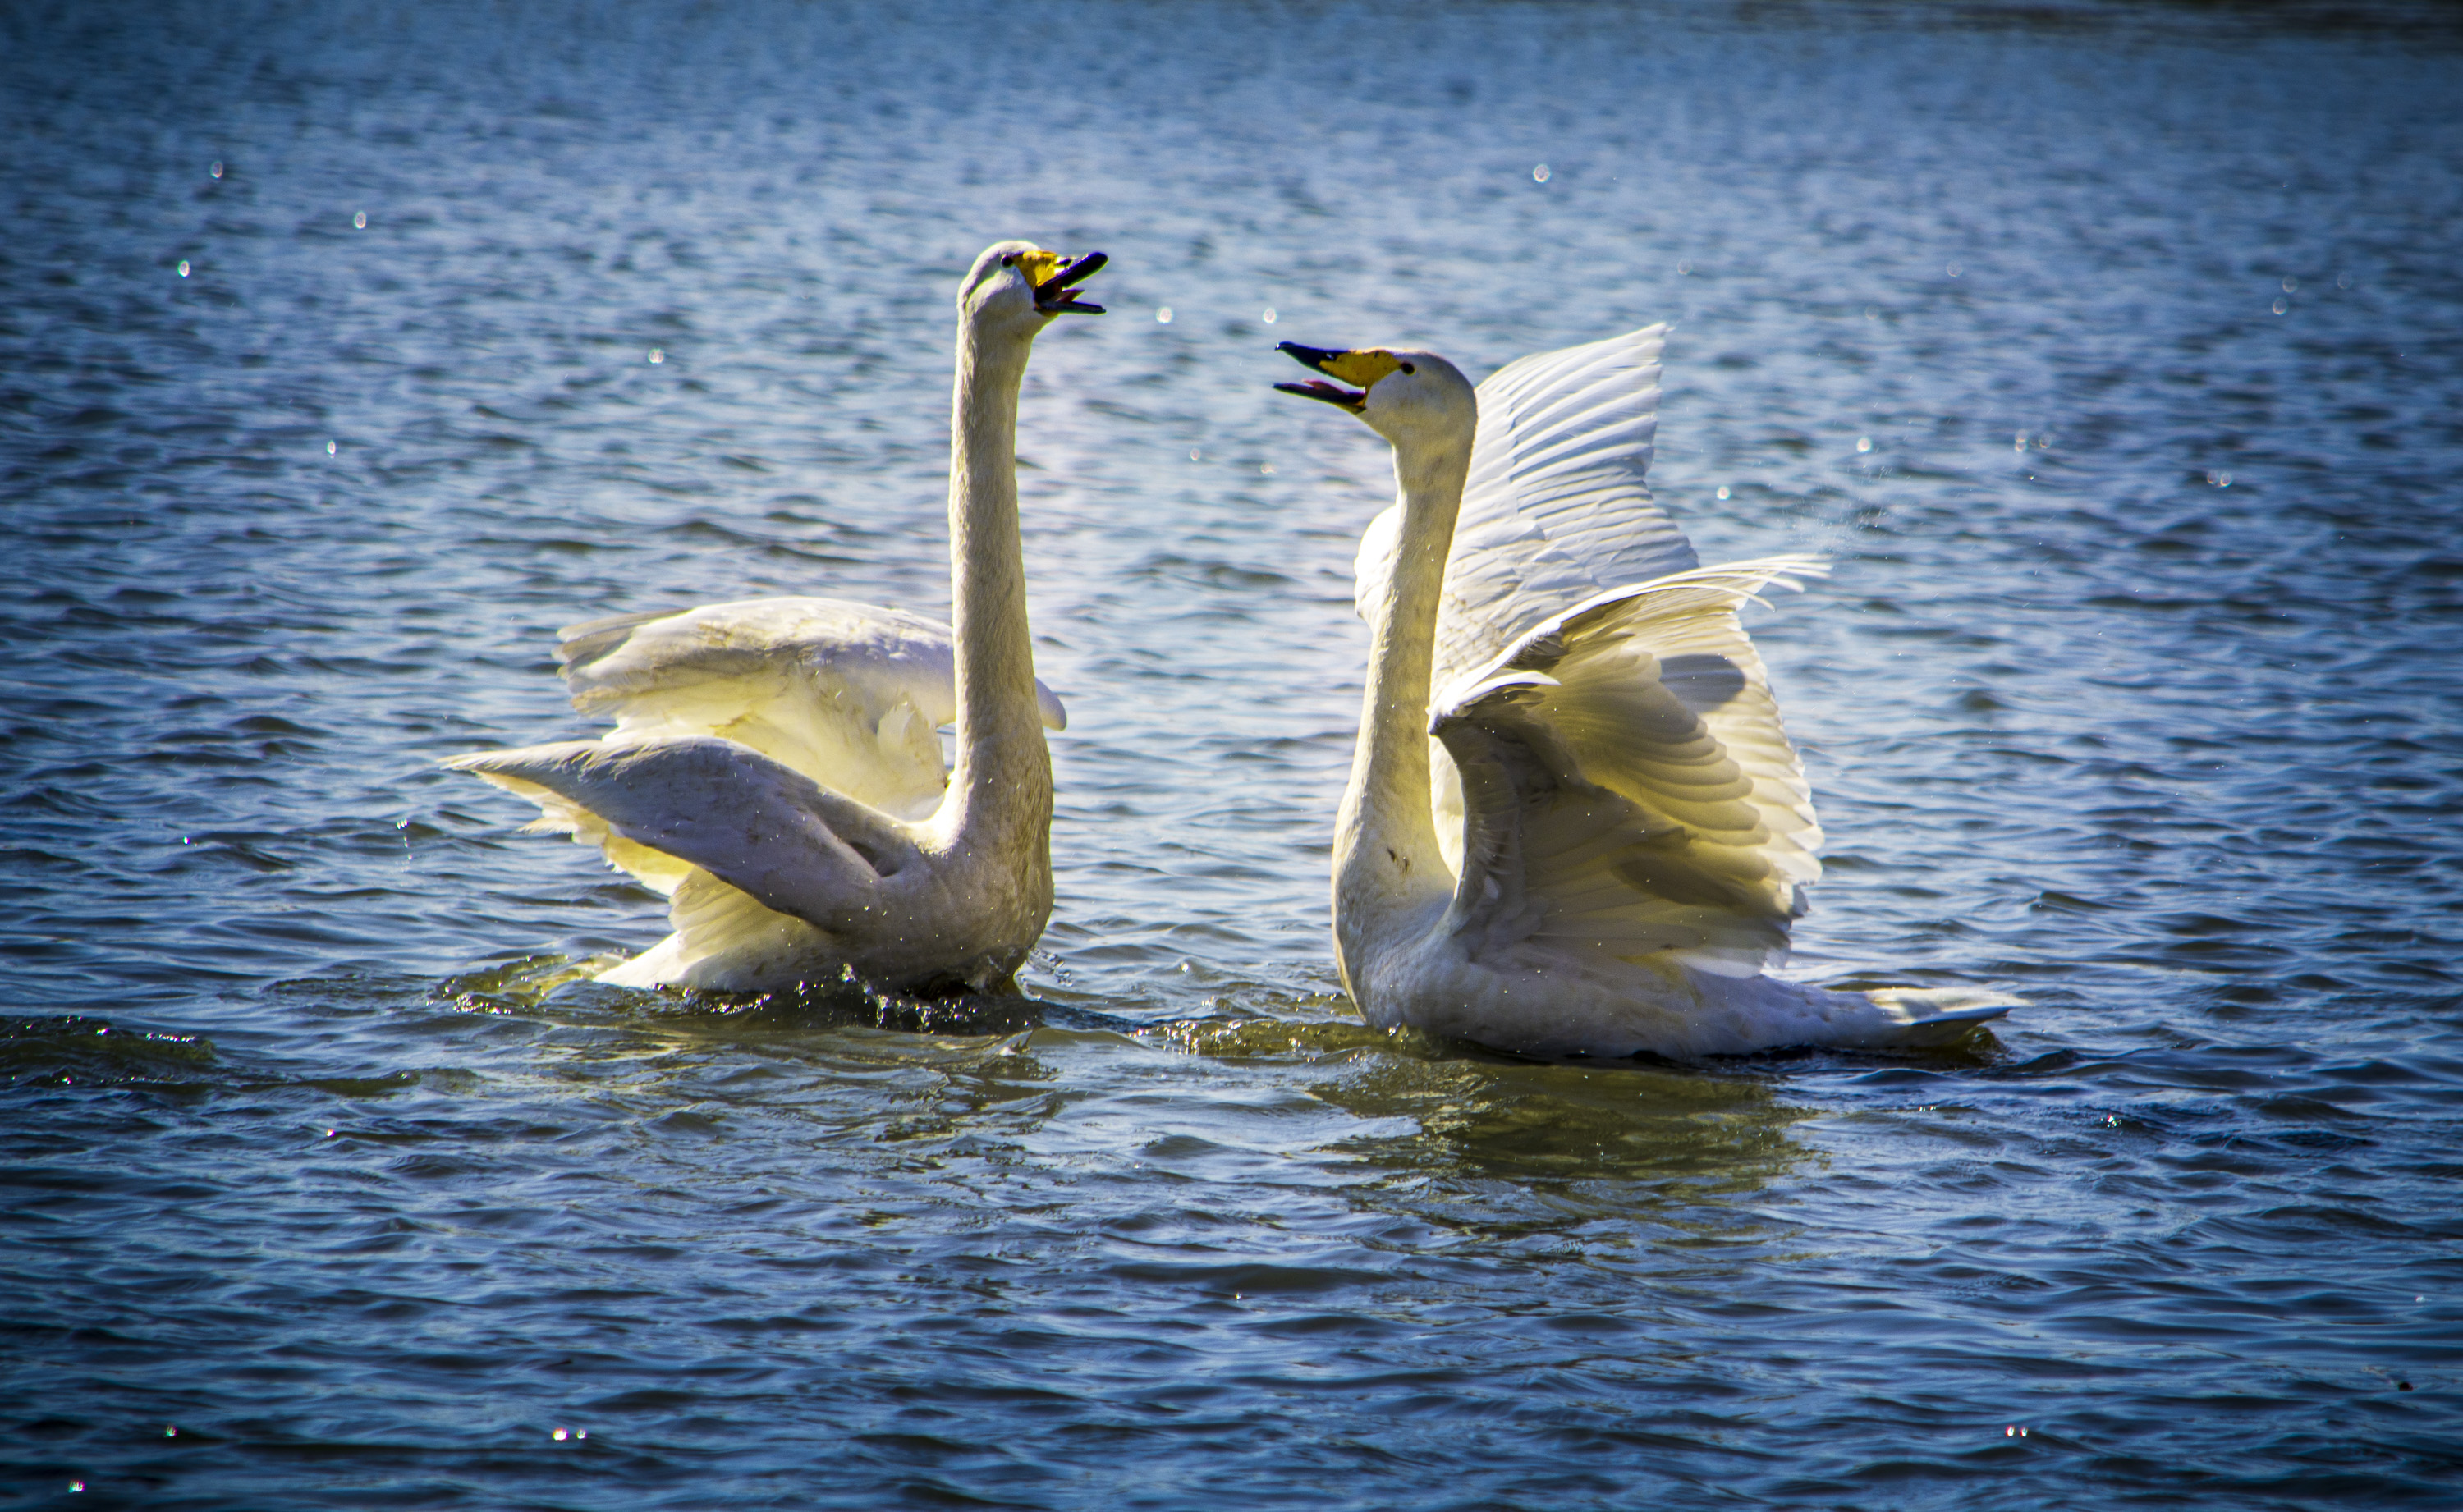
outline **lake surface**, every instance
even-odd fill
[[[97,1507],[1907,1508],[2456,1506],[2463,1485],[2463,40],[2447,11],[1751,6],[659,6],[28,5],[0,15],[0,1505]],[[1959,1055],[1776,1055],[1709,1066],[1543,1066],[1362,1028],[1332,971],[1324,872],[1366,637],[1349,610],[1352,542],[1392,487],[1383,443],[1340,415],[1275,395],[1277,341],[1428,344],[1467,368],[1672,319],[1655,486],[1709,559],[1812,549],[1838,571],[1751,620],[1810,768],[1830,849],[1791,971],[1820,982],[1997,984],[2032,1004]],[[436,757],[586,733],[552,673],[554,628],[593,616],[782,592],[947,610],[943,496],[953,281],[983,244],[1007,235],[1111,253],[1102,316],[1048,332],[1031,369],[1020,448],[1039,669],[1072,707],[1057,758],[1058,909],[1015,1004],[686,1001],[578,983],[572,966],[660,937],[660,901]]]

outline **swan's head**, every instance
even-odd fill
[[[1278,390],[1327,402],[1355,414],[1398,448],[1451,443],[1467,446],[1476,426],[1477,411],[1472,384],[1449,361],[1429,352],[1376,348],[1348,351],[1317,349],[1284,341],[1278,348],[1305,366],[1338,380],[1275,385]]]
[[[1072,259],[1025,242],[1013,240],[993,245],[979,255],[963,283],[958,299],[962,319],[975,326],[1031,337],[1054,317],[1066,313],[1101,313],[1103,307],[1079,300],[1077,285],[1105,265],[1106,255],[1099,251]]]

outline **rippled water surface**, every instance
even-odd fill
[[[18,6],[0,13],[0,1504],[178,1507],[2452,1507],[2463,1500],[2463,114],[2451,11],[2288,20],[2278,11],[1530,7],[546,4]],[[1794,970],[1820,981],[1997,983],[2033,1005],[1951,1057],[1775,1056],[1707,1067],[1537,1065],[1362,1029],[1332,974],[1322,872],[1365,639],[1348,606],[1351,543],[1391,487],[1382,444],[1340,416],[1276,397],[1275,341],[1428,343],[1467,367],[1673,319],[1656,484],[1710,558],[1816,549],[1839,571],[1755,619],[1832,838]],[[658,900],[434,757],[588,732],[552,676],[552,630],[582,617],[812,591],[947,612],[942,496],[953,279],[1004,235],[1111,252],[1106,316],[1048,333],[1031,373],[1020,444],[1039,665],[1074,713],[1057,739],[1058,910],[1017,1003],[694,1002],[579,984],[560,967],[655,940]]]

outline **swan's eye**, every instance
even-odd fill
[[[1005,254],[1001,260],[1001,265],[1005,267],[1014,267],[1016,260],[1016,254]]]
[[[1406,375],[1411,375],[1415,373],[1415,369],[1413,365],[1407,362],[1405,362],[1400,365],[1400,371]]]

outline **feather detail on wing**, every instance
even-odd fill
[[[581,842],[601,844],[611,861],[666,893],[679,908],[688,899],[696,869],[729,885],[769,909],[827,928],[847,909],[861,909],[879,879],[916,860],[914,845],[897,823],[740,743],[698,734],[564,743],[455,757],[443,765],[480,776],[539,804],[543,816],[536,827],[570,831]]]
[[[1827,571],[1817,558],[1777,557],[1686,572],[1601,594],[1532,628],[1496,659],[1442,694],[1430,727],[1459,770],[1464,813],[1457,887],[1449,923],[1474,955],[1532,939],[1630,961],[1665,960],[1728,975],[1752,975],[1785,952],[1790,926],[1818,873],[1819,832],[1801,765],[1785,734],[1761,664],[1735,615],[1766,586]]]
[[[1437,629],[1434,686],[1441,687],[1491,660],[1536,625],[1618,585],[1639,583],[1693,568],[1698,560],[1676,524],[1654,504],[1645,479],[1653,455],[1664,323],[1590,344],[1519,358],[1477,385],[1478,423],[1466,488],[1450,549]],[[1399,504],[1381,514],[1364,533],[1356,567],[1356,599],[1364,620],[1389,594],[1401,513]]]
[[[955,717],[953,656],[948,627],[907,613],[827,598],[790,596],[707,605],[676,613],[625,616],[569,627],[560,632],[559,658],[578,710],[613,715],[619,741],[662,736],[710,735],[739,743],[858,802],[903,818],[919,818],[938,803],[947,780],[937,730]],[[1064,729],[1067,716],[1058,699],[1038,680],[1036,691],[1045,725]]]

